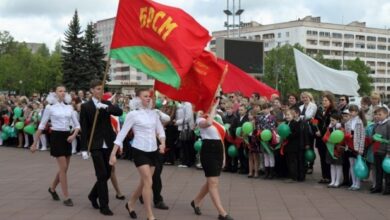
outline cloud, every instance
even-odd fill
[[[68,0],[64,1],[54,0],[0,0],[0,30],[8,30],[15,39],[20,41],[39,42],[45,42],[50,48],[54,49],[54,44],[59,38],[63,38],[63,34],[67,28],[75,9],[78,10],[81,24],[84,29],[88,22],[114,17],[116,13],[119,0]],[[295,20],[298,18],[302,18],[307,15],[321,16],[323,22],[347,24],[355,20],[362,21],[366,21],[368,27],[389,28],[390,14],[390,2],[387,0],[356,0],[352,3],[349,1],[331,0],[323,1],[301,0],[280,0],[276,1],[272,0],[241,0],[241,6],[245,11],[242,15],[242,22],[256,21],[263,24],[268,24]],[[210,32],[224,29],[224,24],[226,17],[223,12],[226,7],[226,0],[156,0],[157,2],[168,5],[181,8],[194,17],[199,23],[207,28]],[[235,0],[237,4],[239,0]]]

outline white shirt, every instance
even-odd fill
[[[70,127],[72,124],[74,129],[78,128],[79,130],[80,126],[79,121],[78,121],[76,113],[71,105],[67,105],[62,102],[61,103],[57,103],[52,105],[48,105],[45,109],[40,123],[38,129],[43,130],[45,129],[46,125],[49,120],[51,121],[51,129],[55,131],[70,131]]]
[[[178,126],[178,130],[180,131],[183,130],[183,123],[186,128],[187,128],[188,124],[191,129],[195,126],[194,125],[193,114],[192,107],[191,103],[187,102],[182,102],[184,103],[180,104],[176,111],[176,125]]]
[[[200,135],[202,139],[206,140],[220,140],[219,132],[218,132],[217,128],[216,128],[212,125],[205,128],[200,128]],[[199,126],[200,123],[206,121],[206,119],[202,117],[198,117],[196,121],[197,125]]]
[[[147,109],[141,109],[132,111],[127,114],[125,121],[121,130],[118,134],[114,143],[122,148],[123,148],[123,141],[131,128],[134,133],[134,137],[132,145],[135,148],[145,152],[152,152],[157,150],[157,144],[156,137],[165,138],[165,134],[163,126],[160,120],[160,116],[155,110]]]
[[[311,102],[306,106],[305,115],[304,119],[309,120],[314,117],[317,111],[317,105],[315,103]],[[299,107],[299,108],[301,112],[302,112],[305,107],[305,105],[304,104]]]
[[[92,96],[92,100],[94,103],[96,109],[97,104],[101,102],[97,99],[93,97]],[[106,144],[104,140],[103,141],[103,147],[101,148],[105,149],[108,149],[108,146]]]

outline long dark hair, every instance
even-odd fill
[[[358,112],[358,115],[359,117],[362,121],[364,126],[368,125],[367,124],[367,120],[366,120],[364,112],[361,110],[358,109],[360,108],[356,105],[352,105],[354,104],[348,106],[350,107],[348,108],[349,112],[353,111]]]
[[[330,104],[330,106],[324,110],[326,110],[326,112],[330,112],[332,110],[336,108],[335,105],[335,98],[333,94],[329,92],[327,92],[323,94],[322,98],[325,98],[329,100]]]

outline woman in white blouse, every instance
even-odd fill
[[[31,151],[34,153],[37,149],[37,143],[49,120],[51,121],[51,128],[50,155],[56,158],[59,170],[51,186],[48,190],[54,200],[58,201],[59,197],[55,190],[57,185],[60,183],[64,197],[64,205],[69,206],[73,206],[73,201],[69,198],[67,180],[67,171],[69,166],[71,153],[72,149],[71,144],[76,137],[80,129],[80,125],[72,106],[69,104],[71,100],[70,96],[66,94],[66,90],[64,86],[57,86],[54,94],[49,95],[47,99],[50,105],[47,106],[45,110],[34,139],[34,142],[31,147]],[[74,132],[70,133],[70,126],[72,123],[74,127]]]
[[[131,218],[137,218],[134,208],[136,202],[142,194],[147,217],[150,220],[155,219],[151,206],[152,194],[152,178],[158,158],[158,151],[163,154],[165,151],[165,134],[163,126],[161,122],[159,113],[151,109],[152,104],[149,90],[144,88],[136,92],[137,97],[140,101],[138,109],[128,113],[122,128],[114,142],[114,147],[110,159],[110,164],[113,165],[116,163],[116,157],[117,151],[122,152],[123,142],[130,129],[134,132],[134,137],[132,145],[134,162],[140,174],[141,180],[136,190],[132,194],[130,199],[125,206],[128,211]],[[158,148],[156,137],[158,138],[161,144]]]
[[[216,122],[214,119],[219,102],[218,100],[211,110],[210,114],[202,115],[202,112],[198,113],[197,124],[200,129],[200,135],[202,139],[202,147],[200,151],[200,156],[201,164],[205,173],[206,181],[195,198],[190,204],[194,210],[196,215],[201,215],[200,205],[207,194],[210,194],[211,199],[219,214],[218,219],[221,220],[233,220],[233,218],[227,214],[222,205],[219,192],[219,177],[222,169],[225,165],[225,151],[223,142],[225,134],[225,130],[223,126]]]

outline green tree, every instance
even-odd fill
[[[362,61],[358,58],[354,59],[356,60],[350,61],[346,61],[346,69],[356,72],[358,75],[358,80],[360,87],[359,91],[358,91],[361,96],[369,95],[371,93],[372,89],[371,85],[373,81],[373,80],[369,75],[370,71],[370,67],[368,66]]]
[[[85,72],[85,68],[82,49],[83,47],[83,40],[81,36],[82,33],[78,15],[77,10],[76,10],[72,19],[65,33],[65,37],[64,44],[62,47],[62,56],[63,78],[63,82],[69,90],[75,90],[79,88],[85,88],[89,82]]]
[[[293,93],[298,94],[299,90],[294,57],[293,48],[303,51],[303,48],[297,44],[293,46],[287,44],[280,47],[275,48],[268,52],[265,58],[265,62],[264,75],[263,81],[267,84],[273,87],[278,90],[283,98],[289,93]]]
[[[105,67],[106,62],[103,60],[105,56],[104,51],[104,49],[101,43],[96,41],[96,34],[92,23],[89,23],[85,31],[83,49],[83,54],[85,61],[85,73],[89,78],[88,82],[93,79],[103,79],[103,75]],[[85,88],[83,89],[89,89],[87,88],[89,87]]]

